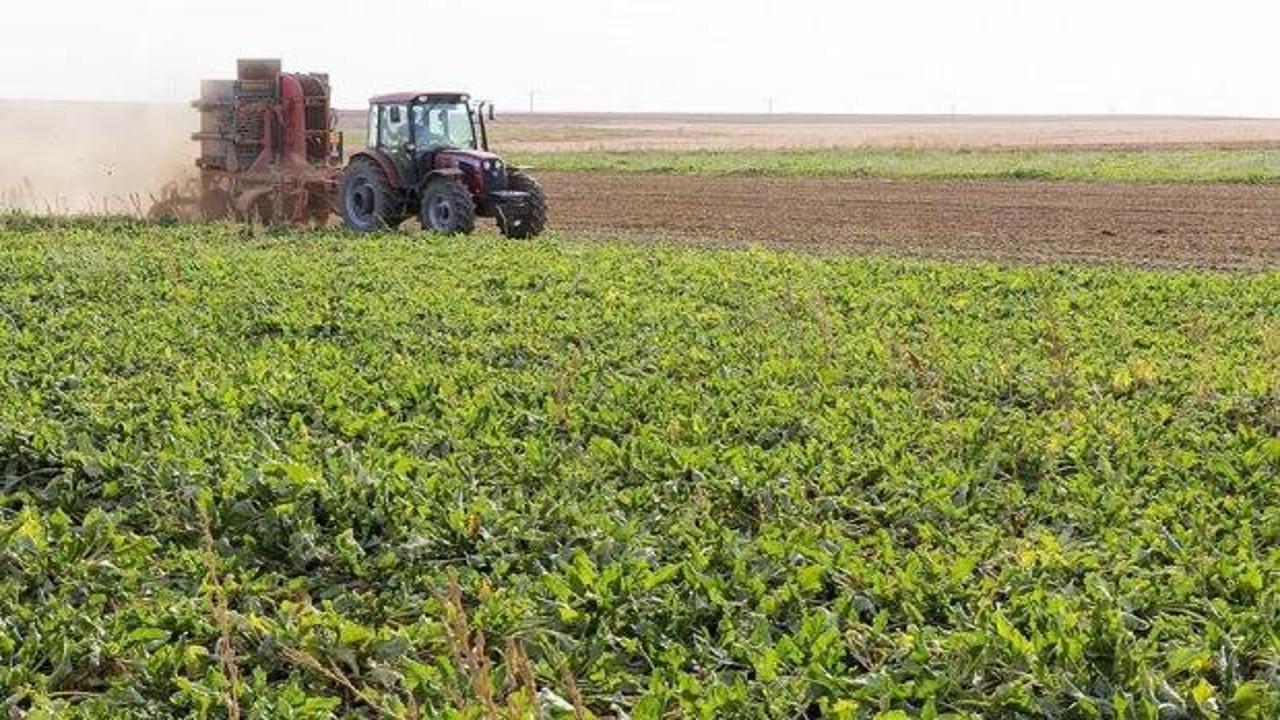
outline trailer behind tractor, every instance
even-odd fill
[[[201,83],[201,97],[191,104],[200,112],[200,128],[192,137],[200,146],[198,181],[188,193],[169,192],[150,212],[153,220],[243,220],[275,225],[327,224],[340,176],[343,150],[341,134],[335,131],[328,76],[321,73],[282,73],[280,60],[239,60],[236,80],[207,80]]]

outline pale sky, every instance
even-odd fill
[[[499,108],[526,109],[533,89],[537,110],[763,112],[772,97],[778,112],[939,113],[1095,113],[1280,116],[1280,4],[1272,0],[777,0],[525,0],[378,2],[207,0],[11,0],[0,12],[0,97],[132,101],[184,101],[196,96],[200,77],[231,77],[237,56],[282,57],[288,69],[329,71],[339,105],[360,108],[371,94],[402,89],[458,88],[498,101]]]

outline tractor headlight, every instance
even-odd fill
[[[483,161],[483,170],[487,172],[492,172],[495,168],[495,163],[491,160],[487,160]]]

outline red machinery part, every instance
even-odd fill
[[[248,171],[261,172],[277,165],[282,169],[299,169],[307,166],[306,145],[307,137],[305,96],[301,82],[297,76],[282,73],[279,77],[279,103],[262,108],[262,151]]]
[[[236,80],[203,81],[200,99],[193,104],[201,113],[200,131],[192,137],[201,143],[199,196],[185,199],[184,206],[199,207],[205,220],[232,219],[255,220],[273,224],[325,223],[334,206],[341,161],[341,138],[333,126],[328,75],[321,73],[285,73],[279,60],[238,60]]]

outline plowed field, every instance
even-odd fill
[[[542,178],[551,197],[554,227],[565,232],[604,231],[641,238],[724,244],[760,243],[807,248],[944,258],[989,259],[994,261],[1121,263],[1160,267],[1190,266],[1239,269],[1280,268],[1280,185],[1176,185],[974,181],[958,182],[679,176],[594,173],[543,173]]]

